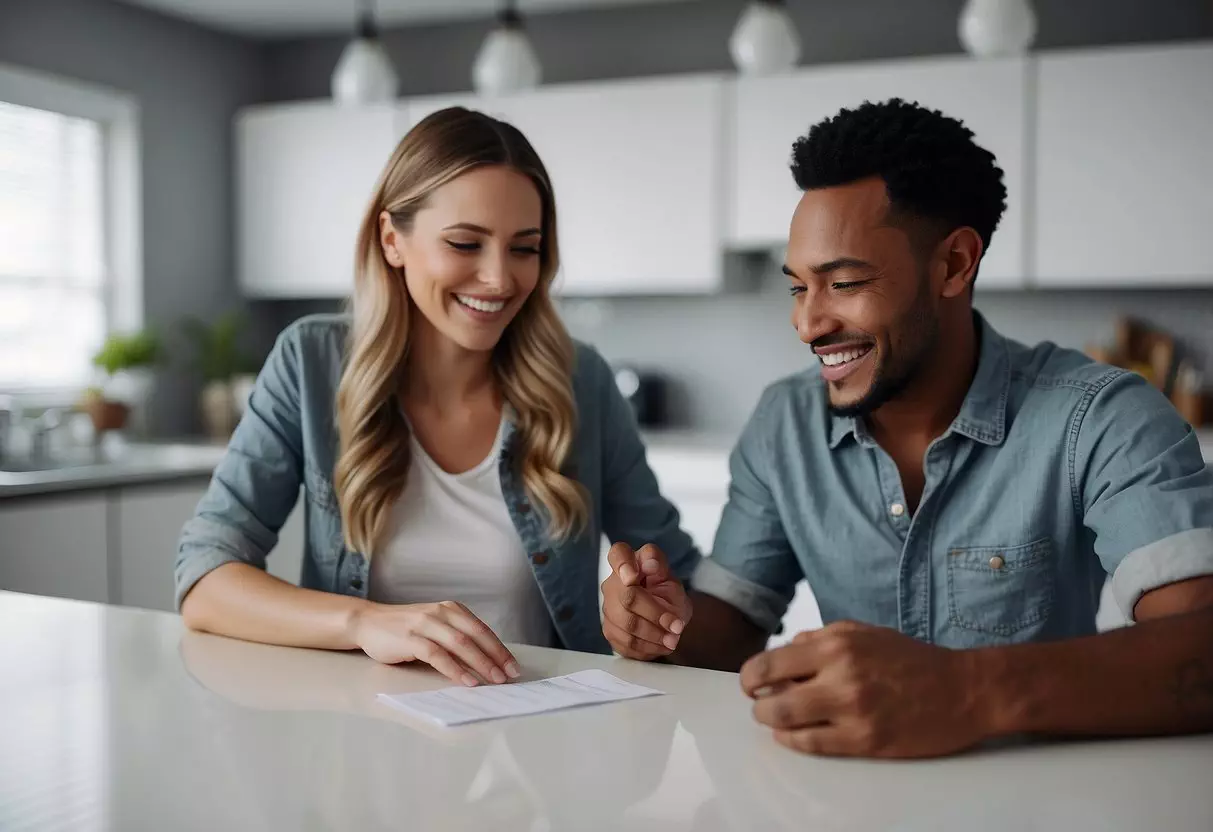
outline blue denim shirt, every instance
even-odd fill
[[[369,585],[368,558],[345,547],[332,476],[338,448],[334,417],[336,393],[342,371],[348,320],[336,315],[306,317],[283,331],[257,380],[246,411],[194,517],[186,524],[180,540],[175,572],[177,606],[200,578],[224,563],[240,561],[263,569],[281,528],[303,490],[306,510],[306,539],[301,586],[365,598]],[[564,542],[548,538],[545,513],[527,499],[518,471],[512,424],[508,426],[499,470],[507,507],[563,647],[588,652],[611,652],[600,628],[598,572],[602,536],[637,547],[653,541],[663,549],[675,574],[686,580],[701,557],[680,527],[678,511],[660,495],[630,408],[616,387],[610,367],[592,348],[578,344],[573,381],[578,420],[574,447],[564,471],[588,489],[591,515],[587,530]]]
[[[957,418],[925,453],[925,486],[918,510],[910,515],[895,462],[869,435],[862,420],[831,415],[824,384],[815,368],[768,387],[732,454],[730,495],[711,554],[693,575],[693,586],[733,604],[766,629],[775,631],[800,579],[807,578],[826,623],[845,618],[890,627],[922,640],[956,648],[1069,637],[1092,633],[1103,582],[1111,574],[1113,595],[1128,618],[1143,593],[1172,582],[1213,573],[1213,470],[1205,467],[1196,436],[1162,395],[1140,377],[1046,343],[1032,349],[999,336],[979,315],[980,355],[976,374]]]

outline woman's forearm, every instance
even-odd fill
[[[342,650],[359,648],[355,635],[358,615],[370,605],[362,599],[296,587],[248,564],[228,563],[208,573],[192,589],[182,603],[182,616],[187,626],[193,629],[246,640],[278,645]]]

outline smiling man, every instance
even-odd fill
[[[946,754],[1007,734],[1127,734],[1184,732],[1213,729],[1213,475],[1203,462],[1195,435],[1162,395],[1140,377],[1045,343],[1032,349],[1001,336],[972,307],[972,286],[1004,209],[1006,192],[996,161],[960,122],[914,104],[896,100],[845,110],[816,126],[793,146],[792,172],[803,194],[792,220],[786,267],[792,298],[792,323],[819,366],[768,388],[732,454],[730,495],[712,554],[695,572],[689,593],[668,574],[661,551],[616,546],[610,555],[614,571],[604,585],[606,617],[627,634],[612,641],[623,656],[738,669],[757,718],[790,747],[814,753],[905,757]],[[801,580],[808,577],[827,626],[778,649],[763,651]],[[1136,626],[1096,635],[1095,617],[1102,587],[1109,575],[1115,600]]]

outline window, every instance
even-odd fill
[[[106,268],[103,238],[103,126],[95,121],[0,102],[0,344],[0,386],[11,388],[68,387],[84,382],[88,358],[102,342],[107,324],[105,288]]]
[[[136,139],[135,108],[127,98],[81,85],[0,67],[0,390],[37,392],[74,391],[94,380],[91,358],[109,331],[139,326],[139,292]]]

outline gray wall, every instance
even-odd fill
[[[738,430],[766,382],[805,366],[810,358],[787,322],[789,305],[781,275],[767,267],[758,292],[686,299],[624,299],[568,305],[566,316],[574,333],[596,344],[610,360],[635,362],[669,375],[675,381],[674,412],[684,425],[725,434]],[[730,69],[726,43],[742,2],[702,1],[532,16],[527,26],[542,62],[546,82]],[[1111,338],[1115,317],[1129,312],[1170,329],[1213,370],[1213,290],[1086,292],[978,292],[977,306],[1005,333],[1030,343],[1046,339],[1074,347]],[[961,0],[801,0],[789,4],[803,38],[805,62],[865,60],[960,51],[955,32]],[[1213,10],[1207,0],[1037,0],[1040,49],[1213,36]],[[469,89],[471,61],[490,23],[485,21],[395,30],[384,35],[407,95]],[[267,47],[267,97],[275,100],[327,96],[329,75],[345,40],[339,37],[282,41]],[[299,314],[334,304],[290,303],[258,306],[266,331],[273,331]]]
[[[0,0],[0,61],[126,91],[138,97],[141,113],[145,319],[175,346],[174,324],[185,314],[211,315],[239,302],[234,277],[231,117],[236,109],[261,98],[264,73],[258,44],[210,31],[109,0]],[[149,428],[160,434],[177,434],[197,429],[196,379],[179,370],[179,362],[160,376],[149,414]]]

